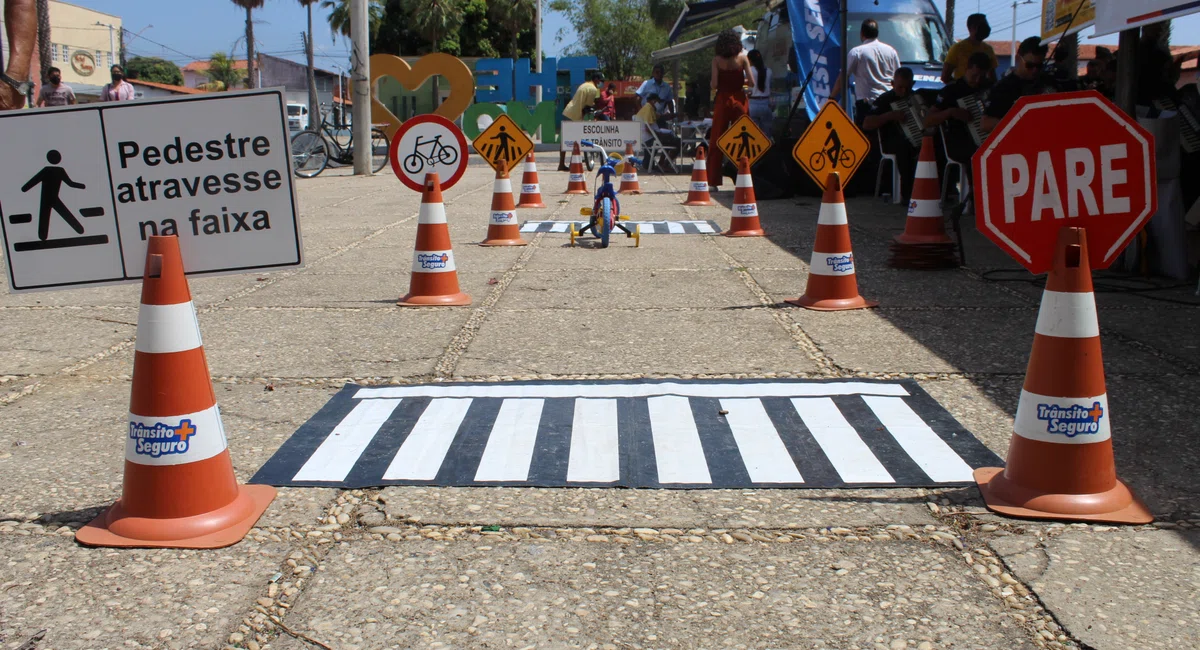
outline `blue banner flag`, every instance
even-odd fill
[[[810,121],[814,118],[825,100],[829,99],[840,70],[841,52],[840,38],[842,30],[839,24],[840,0],[787,0],[788,11],[798,66],[798,82],[802,84],[808,78],[809,82],[804,91],[804,100]]]

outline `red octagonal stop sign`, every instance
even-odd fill
[[[1099,93],[1088,91],[1023,97],[1012,108],[973,158],[977,228],[1032,273],[1045,273],[1051,268],[1058,231],[1062,226],[1086,228],[1091,269],[1107,268],[1156,211],[1156,178],[1154,137]]]

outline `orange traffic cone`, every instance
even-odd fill
[[[402,306],[461,306],[471,304],[471,298],[460,291],[447,223],[438,173],[426,174],[417,230],[409,293],[400,299],[398,304]]]
[[[527,157],[524,165],[521,191],[517,208],[545,208],[540,191],[540,185],[534,153],[530,152]]]
[[[501,170],[496,173],[489,224],[486,239],[479,245],[486,246],[523,246],[529,244],[521,236],[513,200],[511,181],[508,172],[503,170],[507,163],[502,163]]]
[[[1085,233],[1083,228],[1062,228],[1059,233],[1054,265],[1047,278],[1026,375],[1018,405],[1006,468],[979,468],[973,473],[989,509],[1013,517],[1141,524],[1152,522],[1152,514],[1116,476],[1098,324]]]
[[[148,245],[137,333],[128,432],[125,438],[125,466],[122,496],[113,506],[77,532],[75,540],[87,546],[219,549],[241,541],[277,494],[271,486],[237,484],[209,372],[176,236],[151,236]]]
[[[945,231],[940,203],[940,186],[937,174],[936,158],[932,136],[924,136],[915,173],[913,192],[909,202],[907,219],[904,233],[896,236],[895,241],[901,244],[949,244],[953,243]]]
[[[730,229],[725,233],[726,236],[737,237],[764,236],[764,232],[760,224],[759,216],[750,168],[750,163],[748,157],[742,157],[739,161],[739,170],[736,182],[732,206],[731,223]]]
[[[633,144],[626,142],[625,159],[622,171],[621,184],[617,192],[624,194],[641,194],[640,184],[638,178],[636,166],[629,160],[634,156]]]
[[[692,170],[692,176],[687,197],[683,205],[688,206],[710,206],[715,204],[710,195],[707,180],[705,147],[698,147]]]
[[[573,146],[569,170],[569,183],[565,194],[588,194],[584,173],[581,150],[577,141]]]
[[[857,309],[877,306],[877,302],[864,299],[858,292],[850,235],[840,176],[835,172],[829,174],[819,214],[808,280],[804,295],[786,302],[813,310],[830,311]]]

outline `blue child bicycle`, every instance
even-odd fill
[[[623,161],[622,155],[617,153],[607,153],[601,146],[589,141],[580,141],[581,147],[599,150],[604,160],[596,176],[603,179],[596,186],[594,205],[590,208],[582,208],[579,214],[590,217],[590,222],[577,232],[572,225],[570,241],[574,247],[576,238],[589,230],[597,237],[601,248],[608,248],[610,235],[614,228],[624,232],[626,237],[635,239],[635,247],[640,247],[640,233],[632,231],[619,222],[629,217],[620,215],[620,205],[611,178],[617,174],[616,165]],[[628,160],[636,165],[638,161],[635,157]]]

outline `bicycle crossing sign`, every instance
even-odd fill
[[[475,149],[495,171],[511,172],[533,149],[535,144],[512,119],[505,114],[501,114],[472,143]]]
[[[717,143],[718,148],[732,161],[736,162],[744,157],[748,158],[752,167],[771,147],[771,141],[748,115],[743,115],[724,131]]]
[[[411,118],[403,123],[392,140],[389,156],[392,169],[401,182],[414,191],[421,192],[426,174],[438,173],[442,190],[448,189],[458,182],[464,173],[467,165],[467,141],[461,130],[452,122],[440,115],[426,114]]]
[[[823,191],[829,172],[838,172],[844,185],[853,176],[869,153],[870,142],[838,104],[828,99],[793,149],[793,158]]]

